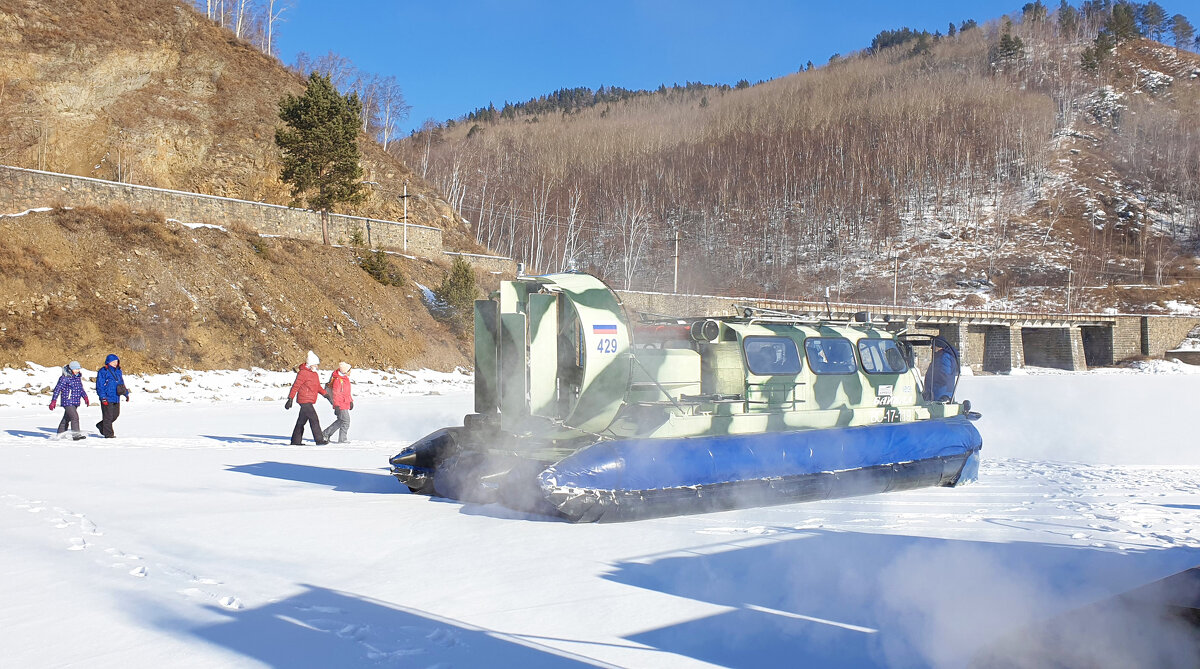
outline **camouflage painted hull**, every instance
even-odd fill
[[[843,428],[672,439],[630,439],[598,442],[554,463],[452,449],[453,432],[438,431],[392,459],[394,476],[416,491],[483,503],[496,502],[522,510],[556,514],[576,522],[621,521],[870,494],[932,486],[952,486],[975,476],[982,439],[974,427],[965,417]]]

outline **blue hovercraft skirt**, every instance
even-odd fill
[[[931,486],[952,486],[977,470],[982,437],[966,417],[841,428],[671,439],[634,439],[596,443],[553,464],[538,475],[538,484],[546,500],[572,521],[617,521],[852,496]]]

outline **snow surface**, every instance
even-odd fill
[[[839,500],[608,525],[575,525],[503,509],[411,495],[387,474],[387,458],[407,443],[442,425],[459,424],[472,402],[468,376],[353,370],[356,406],[349,445],[292,447],[286,441],[296,415],[281,406],[291,374],[253,370],[127,377],[134,393],[115,426],[118,439],[50,440],[60,414],[45,409],[58,369],[0,370],[0,655],[3,666],[186,667],[934,666],[963,667],[992,641],[1068,611],[1200,564],[1200,460],[1192,419],[1200,376],[1184,374],[1090,374],[963,377],[959,389],[983,414],[984,458],[978,483],[955,489],[926,489]],[[89,429],[100,412],[80,410]]]

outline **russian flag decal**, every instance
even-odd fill
[[[613,335],[617,335],[617,326],[614,324],[594,324],[592,327],[593,334]]]

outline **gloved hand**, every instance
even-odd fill
[[[102,398],[101,402],[102,406],[106,406],[110,403],[106,400],[103,400]]]
[[[86,395],[83,398],[83,400],[86,406],[90,407],[90,401]]]
[[[285,410],[289,410],[292,408],[293,404],[293,399],[289,398],[285,404]]]
[[[353,410],[354,408],[354,404],[353,400],[350,404],[350,410]]]
[[[127,402],[130,400],[130,396],[127,392],[124,397]]]
[[[49,410],[54,411],[57,405],[57,404],[56,400],[52,400],[49,406]]]

